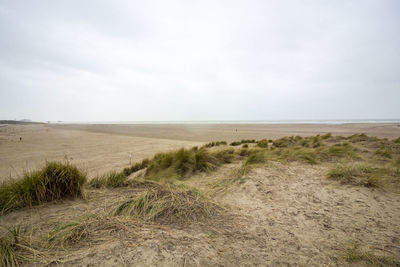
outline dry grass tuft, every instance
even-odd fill
[[[358,264],[362,263],[374,266],[391,266],[395,267],[400,265],[400,262],[397,262],[393,259],[389,257],[383,256],[379,256],[370,251],[367,251],[363,249],[361,249],[359,245],[355,244],[351,244],[349,245],[348,245],[344,252],[344,257],[347,262],[352,263],[358,263]]]
[[[49,233],[47,237],[47,243],[52,247],[60,247],[64,249],[66,246],[70,246],[78,243],[82,241],[88,237],[89,233],[88,227],[90,222],[86,221],[83,221],[81,222],[74,222],[63,224],[58,226]]]
[[[33,247],[30,240],[23,235],[24,230],[19,226],[13,226],[9,228],[1,227],[0,232],[0,266],[19,266],[23,263],[29,263],[33,265],[40,262],[43,263],[44,254]]]
[[[147,221],[152,221],[167,224],[175,223],[182,224],[194,223],[200,221],[205,221],[210,219],[220,211],[220,207],[205,198],[196,190],[184,188],[180,188],[170,185],[164,185],[147,190],[137,197],[126,201],[119,205],[116,209],[114,215],[119,215],[130,216]]]

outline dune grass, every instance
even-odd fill
[[[0,185],[0,212],[5,213],[22,207],[38,205],[44,202],[48,202],[65,198],[69,198],[82,197],[82,187],[86,181],[86,175],[79,171],[76,167],[69,164],[64,164],[57,162],[48,162],[43,169],[36,171],[25,173],[22,179],[15,181],[9,181],[5,182]]]
[[[153,159],[150,160],[146,172],[145,177],[149,179],[157,180],[182,179],[196,172],[207,172],[215,170],[220,164],[232,162],[234,155],[234,149],[227,149],[211,152],[204,148],[198,149],[186,149],[182,148],[182,149],[170,152],[156,154]]]
[[[90,187],[97,188],[107,187],[108,188],[114,188],[126,186],[130,184],[128,181],[129,175],[138,171],[146,168],[149,164],[150,160],[149,159],[145,159],[129,167],[124,168],[121,172],[112,171],[103,175],[98,176],[90,180],[88,184]]]
[[[68,246],[74,245],[81,241],[85,240],[88,236],[88,224],[84,222],[72,222],[68,223],[62,224],[56,227],[50,232],[48,234],[47,239],[47,243],[52,247],[60,247],[64,249]]]
[[[268,148],[269,144],[269,140],[267,139],[261,139],[263,140],[259,140],[257,143],[257,146],[263,148]]]
[[[344,257],[347,262],[352,263],[358,263],[358,264],[362,263],[367,264],[373,266],[377,266],[381,267],[386,266],[394,266],[392,267],[400,266],[400,263],[389,257],[383,256],[379,256],[372,252],[361,248],[360,245],[354,244],[354,243],[347,246],[344,252]]]
[[[388,165],[382,166],[376,166],[363,163],[348,165],[337,165],[331,168],[327,174],[328,178],[339,181],[344,184],[348,184],[360,186],[371,187],[383,187],[389,184],[399,184],[400,180],[400,174],[399,169],[393,166]]]
[[[19,266],[24,263],[29,263],[33,265],[42,261],[44,257],[43,253],[32,246],[30,239],[26,237],[25,229],[24,229],[19,225],[15,225],[10,227],[4,227],[0,226],[0,266],[15,267]]]
[[[355,134],[351,135],[346,138],[349,142],[355,143],[366,142],[376,142],[380,140],[384,140],[385,139],[380,139],[376,137],[372,136],[369,136],[364,133],[360,133],[362,134]]]
[[[100,188],[104,187],[111,188],[115,188],[125,186],[127,185],[127,181],[128,177],[122,172],[119,173],[115,171],[113,171],[108,173],[101,176],[96,177],[89,181],[88,185],[91,187],[96,188]]]
[[[132,166],[124,168],[122,172],[125,176],[128,176],[135,172],[136,172],[147,167],[149,163],[149,159],[145,159],[140,162],[137,163]]]
[[[238,146],[244,144],[252,143],[256,143],[257,141],[254,139],[243,139],[240,141],[235,141],[230,143],[230,146]]]
[[[352,160],[356,160],[361,159],[361,157],[358,152],[356,147],[355,147],[349,143],[345,142],[346,143],[338,143],[331,146],[327,146],[319,148],[318,148],[316,152],[322,160],[327,161],[336,161],[339,159],[344,158]]]
[[[0,266],[19,266],[21,261],[24,259],[15,251],[17,250],[18,238],[19,230],[17,231],[12,231],[9,229],[4,229],[7,231],[2,231],[0,238]]]
[[[382,158],[391,159],[393,158],[393,154],[391,149],[388,147],[382,147],[378,148],[375,152],[375,155],[382,157]]]
[[[131,216],[142,220],[168,224],[171,223],[185,224],[208,220],[218,213],[220,209],[217,205],[207,199],[198,191],[193,189],[166,184],[146,190],[141,194],[133,199],[125,201],[116,208],[114,214],[116,216]]]
[[[210,142],[204,145],[203,146],[203,147],[208,148],[215,147],[213,146],[227,145],[227,142],[225,141],[212,141],[214,142]]]

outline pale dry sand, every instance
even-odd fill
[[[41,166],[47,161],[58,160],[68,160],[87,172],[90,177],[113,170],[118,170],[129,165],[129,153],[133,154],[133,163],[149,157],[158,152],[199,145],[212,141],[225,140],[229,142],[242,139],[251,139],[276,138],[291,135],[309,135],[322,134],[330,132],[335,135],[348,135],[356,133],[365,133],[369,135],[388,138],[395,138],[400,136],[400,124],[347,124],[337,125],[315,124],[148,124],[126,125],[120,124],[94,125],[90,124],[60,125],[53,125],[41,124],[39,125],[9,125],[0,127],[0,179],[14,178],[20,176],[24,170],[31,170]],[[18,141],[20,136],[23,138],[22,142]]]

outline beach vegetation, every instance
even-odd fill
[[[173,223],[178,224],[187,224],[201,221],[205,221],[213,217],[220,211],[220,207],[206,198],[197,190],[186,187],[180,187],[170,184],[166,184],[146,190],[137,197],[122,202],[115,210],[114,215],[117,216],[128,216],[147,221],[157,222],[164,224],[169,224]]]
[[[20,208],[28,206],[28,207],[41,204],[43,203],[66,198],[74,198],[83,196],[83,192],[82,188],[86,181],[86,175],[79,170],[73,165],[56,162],[49,162],[40,170],[25,173],[22,179],[3,182],[0,186],[0,212],[3,213]]]
[[[363,163],[364,164],[358,163],[360,164],[345,165],[341,164],[335,166],[330,169],[327,175],[329,179],[331,179],[339,181],[343,184],[348,184],[360,186],[371,187],[383,187],[390,184],[399,186],[400,180],[399,169],[394,166],[389,165],[381,166],[372,165]]]

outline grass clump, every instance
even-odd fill
[[[23,260],[23,256],[22,258],[18,253],[17,255],[18,243],[18,232],[9,230],[10,229],[6,229],[6,231],[2,231],[2,235],[0,237],[0,266],[19,266],[21,261]]]
[[[64,249],[66,246],[70,246],[78,243],[83,240],[87,238],[89,234],[88,228],[86,223],[82,222],[74,222],[70,223],[62,224],[55,228],[48,234],[47,239],[48,244],[52,247],[60,247]]]
[[[362,263],[374,266],[400,266],[400,262],[396,262],[394,259],[387,257],[383,256],[379,256],[375,254],[372,252],[361,249],[359,245],[355,244],[351,244],[345,249],[345,253],[344,257],[347,262],[352,263]]]
[[[241,142],[239,141],[233,141],[235,142],[231,142],[230,145],[231,146],[237,146],[241,145]]]
[[[322,145],[321,137],[318,134],[317,136],[313,136],[304,138],[300,136],[289,136],[280,138],[272,141],[272,143],[273,147],[278,148],[289,148],[299,146],[308,147],[313,146],[311,147],[316,147],[316,145],[311,145],[317,143],[320,145]]]
[[[127,181],[128,177],[122,172],[118,173],[118,172],[113,171],[98,177],[93,178],[88,184],[90,186],[94,188],[100,188],[104,187],[111,188],[115,188],[125,186],[127,185]]]
[[[226,149],[217,151],[212,153],[212,154],[219,162],[220,163],[231,163],[235,159],[235,155],[234,154],[235,150],[232,148],[228,149]]]
[[[281,160],[290,161],[299,161],[311,164],[317,164],[318,162],[318,156],[314,149],[297,147],[296,148],[290,149],[286,149],[282,150],[279,157]]]
[[[347,137],[347,141],[348,140],[353,143],[364,142],[374,142],[379,140],[379,139],[375,137],[371,137],[365,134],[366,133],[362,133],[360,134],[354,134],[350,136]]]
[[[0,232],[0,266],[20,266],[21,264],[29,262],[31,265],[35,265],[35,263],[41,261],[44,255],[39,251],[32,247],[31,240],[27,238],[23,235],[26,229],[24,231],[19,225],[6,228],[7,227],[1,227]]]
[[[277,139],[272,142],[273,146],[279,148],[283,148],[288,147],[291,143],[292,139],[289,137],[282,137],[284,138]]]
[[[157,180],[164,179],[181,179],[195,172],[208,172],[216,169],[220,164],[229,163],[234,159],[234,149],[228,149],[212,152],[210,153],[207,149],[203,148],[196,150],[190,149],[190,150],[182,148],[181,150],[165,153],[160,153],[154,156],[154,158],[150,160],[146,172],[145,177],[151,179]]]
[[[392,150],[390,148],[386,147],[380,147],[382,148],[378,148],[375,152],[375,155],[388,159],[392,159],[393,155],[392,157]]]
[[[236,146],[244,144],[252,143],[256,143],[258,142],[254,139],[243,139],[240,141],[235,141],[230,143],[231,146]]]
[[[261,148],[268,148],[269,144],[269,140],[267,139],[261,139],[263,140],[259,140],[257,143],[257,146]]]
[[[83,192],[82,187],[86,180],[86,175],[79,171],[76,167],[69,164],[64,164],[56,162],[48,162],[43,169],[25,174],[21,180],[5,182],[0,185],[0,212],[3,213],[27,206],[32,206],[51,201],[68,198],[82,197]]]
[[[147,159],[145,159],[140,162],[137,163],[132,166],[124,168],[123,170],[123,174],[126,176],[128,176],[135,172],[136,172],[147,167],[149,163],[149,160]]]
[[[360,159],[360,157],[357,152],[356,148],[350,144],[346,142],[347,143],[341,143],[335,144],[329,147],[325,147],[321,148],[317,151],[321,158],[328,161],[333,160],[340,158],[359,159]]]
[[[129,175],[147,167],[149,165],[150,161],[151,160],[145,159],[129,167],[124,168],[121,172],[112,171],[108,173],[101,176],[96,177],[91,180],[90,179],[89,186],[90,186],[94,188],[100,188],[105,187],[110,188],[114,188],[126,186],[129,184],[128,179]]]
[[[116,208],[114,215],[119,215],[130,216],[147,221],[150,221],[167,224],[173,223],[184,224],[193,223],[207,220],[218,213],[220,209],[217,205],[211,202],[204,197],[196,190],[184,188],[180,188],[170,185],[160,186],[147,190],[137,197],[133,199],[125,201]]]
[[[331,133],[327,133],[323,135],[320,137],[324,140],[328,139],[332,137],[332,134]]]
[[[214,142],[215,141],[208,143],[203,146],[203,147],[210,148],[215,146],[226,145],[227,145],[227,142],[225,141],[218,141]]]
[[[343,184],[349,184],[368,187],[381,187],[385,178],[390,172],[389,170],[383,167],[377,167],[369,165],[361,164],[356,164],[354,165],[338,165],[333,167],[328,173],[328,178],[340,181]]]

